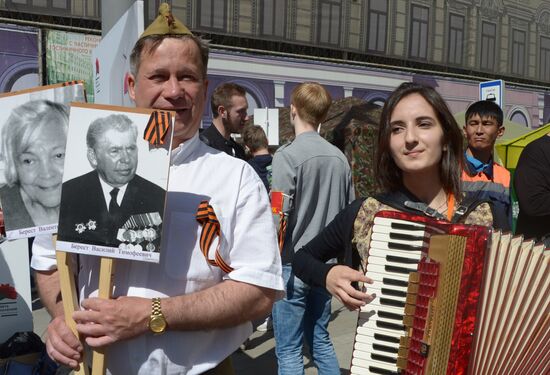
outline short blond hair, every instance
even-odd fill
[[[304,82],[295,87],[291,94],[290,102],[295,107],[298,114],[302,120],[314,126],[318,125],[325,120],[327,113],[332,102],[332,99],[328,91],[320,84],[316,82]]]

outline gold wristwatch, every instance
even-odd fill
[[[161,309],[161,302],[160,298],[152,298],[152,309],[149,322],[149,328],[152,333],[157,334],[163,334],[166,329],[167,324],[164,316]]]

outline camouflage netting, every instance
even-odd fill
[[[346,156],[351,166],[356,197],[365,197],[374,195],[376,188],[373,169],[374,163],[375,146],[377,140],[378,124],[381,112],[381,108],[375,104],[371,104],[359,98],[350,97],[334,101],[328,112],[326,121],[321,124],[320,135],[338,147]],[[289,120],[289,107],[279,108],[279,144],[282,145],[291,141],[294,137],[294,132]],[[252,118],[249,123],[254,123]]]

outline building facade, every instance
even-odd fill
[[[478,99],[478,83],[483,80],[502,79],[506,81],[504,115],[512,121],[534,128],[550,121],[550,27],[550,1],[546,0],[163,0],[171,3],[174,14],[192,29],[210,39],[214,47],[209,71],[210,89],[225,81],[238,82],[247,88],[253,107],[287,106],[288,94],[294,85],[305,80],[316,80],[328,86],[335,98],[355,96],[381,104],[400,81],[418,81],[433,85],[444,96],[453,111],[463,111],[472,102]],[[64,25],[100,30],[101,7],[109,4],[98,0],[0,0],[0,22],[21,19],[40,22],[40,27]],[[145,24],[155,18],[160,0],[145,0]],[[210,123],[209,113],[204,113],[205,126]]]
[[[262,50],[262,40],[283,43],[286,51],[300,53],[304,46],[323,49],[315,54],[322,57],[322,50],[330,57],[352,55],[364,61],[384,62],[389,65],[427,67],[438,70],[484,77],[497,75],[509,81],[525,81],[550,83],[550,2],[542,0],[184,0],[180,1],[172,0],[172,6],[175,14],[195,30],[212,34],[214,41],[223,41],[222,35],[258,40],[256,47]],[[149,1],[146,7],[147,16],[150,21],[156,16],[157,1]],[[253,44],[235,39],[233,45]]]

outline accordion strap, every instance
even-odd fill
[[[486,201],[488,200],[480,199],[476,196],[468,196],[459,202],[455,202],[455,209],[453,215],[450,220],[445,216],[429,206],[426,203],[415,200],[403,192],[399,191],[398,192],[384,193],[376,195],[375,199],[382,203],[404,212],[415,214],[421,213],[426,216],[436,218],[436,219],[449,221],[453,223],[458,223],[480,204],[488,202]]]

